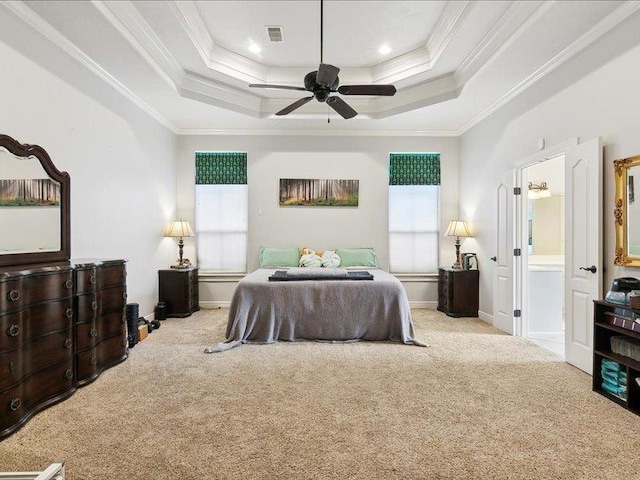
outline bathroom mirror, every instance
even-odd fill
[[[0,237],[0,266],[61,261],[69,260],[70,254],[70,178],[68,174],[57,169],[44,149],[36,145],[22,144],[9,136],[0,134],[0,223],[2,230]]]
[[[640,155],[614,161],[615,193],[615,205],[614,212],[616,239],[615,264],[625,266],[640,266],[640,194],[637,199],[635,193],[635,183],[640,182]]]

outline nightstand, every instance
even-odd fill
[[[199,310],[198,268],[192,267],[184,269],[166,269],[158,271],[159,277],[159,301],[166,304],[167,317],[188,317],[194,312]]]
[[[470,270],[450,269],[440,268],[438,280],[438,305],[437,309],[452,317],[478,317],[479,292],[479,270]]]

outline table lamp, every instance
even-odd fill
[[[183,248],[184,244],[183,237],[193,237],[194,234],[188,222],[182,219],[172,222],[165,236],[168,237],[175,237],[179,238],[178,244],[179,248],[179,259],[176,265],[171,266],[171,268],[187,268],[190,266],[189,262],[183,260]]]
[[[452,220],[449,224],[444,236],[455,236],[456,238],[455,244],[456,250],[456,260],[452,267],[454,269],[461,269],[460,256],[460,237],[470,237],[472,236],[469,231],[465,221],[461,220]]]

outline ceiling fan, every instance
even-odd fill
[[[347,85],[339,86],[339,68],[332,65],[323,63],[323,0],[321,0],[320,11],[320,64],[318,70],[310,72],[304,76],[304,87],[267,84],[250,84],[249,87],[295,90],[311,92],[313,95],[300,99],[276,113],[277,116],[287,115],[315,98],[320,102],[325,102],[345,119],[353,118],[357,115],[356,111],[338,96],[332,96],[331,93],[338,93],[342,95],[358,95],[393,96],[396,92],[395,85]]]

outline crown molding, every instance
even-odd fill
[[[390,59],[375,66],[370,69],[371,81],[379,83],[392,83],[405,80],[410,77],[427,72],[433,68],[441,55],[460,28],[475,4],[467,1],[449,2],[446,7],[426,45],[405,54]]]
[[[192,0],[184,0],[176,1],[171,1],[172,11],[191,40],[200,56],[208,68],[233,77],[248,83],[264,82],[267,74],[267,67],[246,57],[236,54],[215,44],[198,9]]]
[[[601,21],[540,67],[533,72],[511,89],[503,94],[486,108],[459,128],[461,135],[494,113],[500,108],[544,77],[569,60],[631,15],[640,9],[640,2],[629,0],[605,17]],[[547,8],[544,4],[536,12],[537,16]]]
[[[144,59],[166,83],[177,91],[184,75],[184,70],[130,1],[107,2],[103,0],[92,0],[92,3],[96,8]]]
[[[177,127],[164,116],[141,99],[77,47],[56,29],[21,1],[15,0],[1,2],[3,6],[7,8],[20,19],[59,48],[64,52],[100,78],[147,114],[174,133],[178,131]]]
[[[458,80],[458,84],[462,86],[471,80],[500,50],[500,54],[505,50],[500,48],[505,45],[514,34],[520,35],[525,31],[520,29],[527,19],[531,18],[536,10],[541,6],[542,1],[532,1],[523,2],[513,2],[485,36],[481,40],[478,44],[462,62],[455,73]]]
[[[380,130],[318,130],[320,129],[308,130],[282,129],[282,130],[269,129],[261,130],[234,130],[212,129],[180,129],[175,133],[180,136],[284,136],[309,136],[372,137],[456,137],[460,134],[456,131],[436,131],[400,130],[396,131]]]

